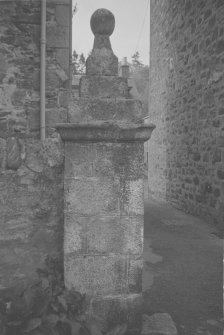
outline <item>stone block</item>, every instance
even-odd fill
[[[22,89],[18,89],[14,91],[11,98],[12,104],[16,106],[23,106],[25,97],[26,97],[26,92],[27,94],[26,90]]]
[[[109,177],[111,178],[115,176],[114,171],[112,160],[113,144],[109,143],[71,143],[67,142],[65,146],[66,148],[65,161],[65,165],[66,177],[70,178],[71,177],[91,176],[96,177]]]
[[[114,119],[116,112],[116,100],[114,99],[107,99],[89,98],[85,97],[87,98],[74,98],[70,106],[69,105],[68,120],[70,122],[86,122],[96,120],[107,120]]]
[[[133,255],[136,257],[141,257],[143,250],[143,218],[142,216],[134,218],[122,217],[117,215],[109,216],[108,215],[87,217],[80,217],[75,214],[70,212],[66,212],[65,215],[64,240],[64,253],[67,254],[69,253],[94,255],[95,254],[99,255],[115,253]]]
[[[114,296],[110,295],[102,297],[97,297],[92,299],[90,307],[90,313],[95,317],[104,320],[103,324],[105,333],[117,326],[119,324],[127,323],[129,331],[138,334],[141,328],[142,316],[143,300],[141,294],[126,294],[122,295],[116,295]]]
[[[68,76],[69,72],[69,48],[60,48],[62,49],[57,49],[56,52],[56,60],[57,62],[60,66],[66,73]]]
[[[58,97],[58,103],[60,107],[66,107],[64,108],[68,107],[68,106],[70,99],[70,95],[68,91],[69,90],[61,90]]]
[[[92,175],[93,163],[95,155],[95,145],[90,143],[86,144],[76,143],[66,142],[65,145],[65,174],[66,178],[79,177],[85,176],[87,177],[91,177]]]
[[[86,255],[75,257],[71,254],[64,257],[65,284],[68,289],[75,288],[79,292],[83,294],[87,294],[88,296],[99,295],[101,296],[107,294],[118,294],[127,292],[127,258],[119,255],[104,255],[106,256],[96,255],[92,256],[90,255]]]
[[[63,148],[62,144],[58,138],[48,138],[43,142],[37,140],[31,139],[28,141],[26,141],[26,154],[25,165],[32,171],[38,173],[42,173],[45,168],[49,168],[61,167],[63,163]]]
[[[217,146],[221,148],[224,148],[224,136],[221,136],[217,137],[216,143],[217,141]]]
[[[41,21],[41,17],[40,10],[36,10],[32,13],[28,14],[28,13],[24,11],[23,13],[20,12],[19,14],[15,15],[14,22],[18,25],[24,24],[29,25],[39,25]]]
[[[112,76],[83,76],[80,81],[80,97],[85,97],[89,98],[93,97],[104,98],[128,98],[128,89],[127,80],[124,78]]]
[[[112,154],[112,158],[115,174],[120,176],[122,179],[129,180],[135,180],[140,179],[144,177],[144,147],[143,143],[119,143],[121,144],[116,144],[111,148]],[[99,154],[100,156],[100,151]]]
[[[62,82],[60,78],[57,74],[55,70],[56,69],[47,69],[46,72],[46,90],[50,90],[49,91],[56,88],[60,88],[62,86]]]
[[[143,260],[141,259],[133,259],[135,260],[130,260],[129,271],[128,283],[129,285],[129,292],[132,293],[141,293],[142,291],[142,282],[143,264]],[[143,239],[143,236],[142,237]]]
[[[143,160],[144,156],[143,147],[143,143],[91,143],[81,144],[68,142],[66,145],[65,155],[66,159],[66,175],[68,178],[82,176],[105,177],[113,177],[122,178],[128,180],[136,180],[144,177],[144,164]]]
[[[58,124],[60,122],[66,122],[67,118],[67,110],[64,108],[57,108],[53,109],[47,109],[46,112],[46,126],[54,128],[56,124]]]
[[[29,241],[29,235],[31,232],[33,227],[31,226],[30,225],[28,219],[24,216],[21,215],[18,210],[14,210],[14,214],[9,212],[7,217],[5,217],[5,221],[7,224],[7,228],[3,227],[1,227],[1,232],[0,239],[1,243],[6,242],[16,242],[14,241],[26,243]],[[16,219],[15,217],[15,212],[17,215]],[[25,208],[25,206],[22,207]],[[0,212],[3,213],[3,211]]]
[[[47,26],[47,48],[69,48],[69,27],[61,26],[58,25],[54,23],[49,23]]]
[[[9,66],[3,54],[1,52],[0,55],[0,82],[1,84],[3,80],[7,73],[7,70]]]
[[[153,335],[157,334],[166,335],[178,335],[176,327],[170,315],[166,313],[157,313],[150,316],[146,315],[143,315],[143,328],[141,334],[142,335]]]
[[[20,166],[22,162],[21,157],[21,144],[20,144],[18,139],[13,137],[12,137],[7,140],[7,150],[6,165],[8,169],[17,170]]]
[[[69,212],[65,212],[64,215],[64,255],[67,255],[72,253],[77,255],[86,253],[86,249],[87,249],[85,233],[86,233],[86,221],[90,220],[89,218],[85,217],[77,217],[77,215],[73,213]]]
[[[116,57],[111,49],[102,48],[98,49],[94,48],[92,52],[86,61],[86,71],[87,75],[91,75],[112,76],[118,76],[118,60],[117,55]],[[97,35],[97,40],[105,38],[104,37],[104,36]],[[100,44],[100,41],[96,41],[99,42]]]
[[[143,110],[142,103],[140,100],[134,99],[119,99],[121,100],[116,100],[117,102],[116,106],[117,106],[115,119],[118,120],[125,120],[133,122],[135,122],[142,118],[143,116]]]
[[[48,0],[49,3],[55,6],[56,5],[70,5],[71,1],[72,0]]]
[[[81,215],[86,215],[90,216],[99,214],[100,213],[117,213],[119,210],[119,180],[117,179],[102,178],[80,177],[81,178],[65,179],[65,211],[69,211]]]
[[[0,138],[0,169],[3,168],[5,168],[6,160],[6,140],[2,138]]]
[[[102,99],[94,98],[90,99],[86,98],[73,99],[72,103],[69,109],[68,118],[69,122],[87,122],[95,120],[115,120],[120,121],[135,122],[141,118],[142,114],[142,106],[141,102],[137,100],[127,99]]]
[[[70,17],[71,15],[70,10],[70,6],[65,4],[66,5],[62,5],[62,3],[60,4],[56,4],[56,12],[55,12],[57,24],[61,26],[65,26],[69,27],[70,23]]]
[[[120,211],[121,215],[127,215],[131,216],[140,215],[144,216],[144,186],[143,179],[136,180],[130,181],[126,181],[125,179],[120,182]]]
[[[54,126],[58,123],[63,123],[67,121],[67,110],[64,108],[56,108],[52,109],[48,108],[50,109],[46,109],[46,126],[54,128]],[[39,130],[40,128],[40,110],[35,108],[36,109],[33,108],[29,110],[28,116],[28,120],[29,128],[31,131],[34,130]]]

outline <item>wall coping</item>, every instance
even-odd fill
[[[62,123],[55,126],[59,133],[63,141],[80,142],[144,142],[150,139],[152,132],[156,125],[150,124],[143,124],[145,123],[138,124],[134,124],[111,121],[93,121],[95,122],[83,123]]]

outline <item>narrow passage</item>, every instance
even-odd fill
[[[199,219],[175,209],[167,204],[158,202],[149,196],[145,204],[145,231],[143,288],[144,292],[144,311],[147,315],[163,312],[170,314],[177,326],[179,335],[193,335],[200,334],[217,335],[222,334],[221,320],[223,317],[223,240],[216,235],[215,227],[211,226]]]

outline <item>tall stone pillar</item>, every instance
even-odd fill
[[[143,142],[149,139],[154,126],[141,121],[141,104],[138,100],[129,99],[127,79],[118,77],[118,60],[112,51],[109,37],[114,30],[115,22],[113,14],[105,9],[99,9],[91,17],[91,27],[95,37],[93,50],[86,63],[86,74],[80,79],[79,98],[73,98],[68,115],[68,123],[57,126],[61,136],[65,143],[65,164],[64,187],[65,206],[64,213],[65,220],[64,227],[64,273],[66,286],[86,294],[89,304],[89,313],[104,319],[108,329],[121,322],[128,322],[130,330],[136,328],[139,320],[136,311],[141,303],[142,281],[143,222],[144,210],[143,193],[144,163]]]

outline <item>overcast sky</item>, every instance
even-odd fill
[[[149,61],[149,29],[150,7],[150,0],[73,0],[74,3],[77,3],[78,10],[73,17],[73,50],[80,54],[82,51],[86,56],[92,49],[94,37],[91,31],[90,26],[90,18],[94,11],[99,8],[105,8],[111,11],[115,17],[115,29],[111,37],[112,48],[114,52],[120,60],[124,57],[127,57],[129,61],[136,50],[140,52],[140,59],[143,63],[148,65]]]

